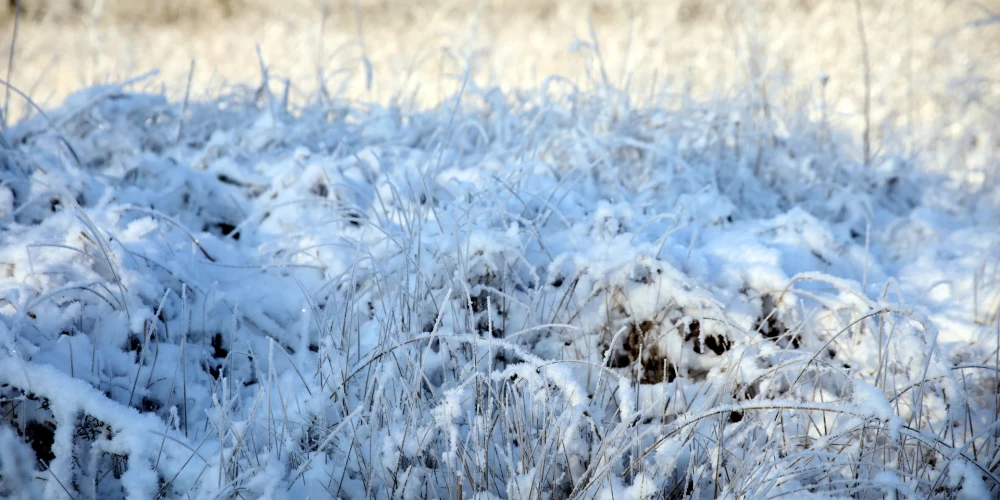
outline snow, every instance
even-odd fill
[[[540,90],[506,94],[474,87],[427,110],[357,103],[333,115],[319,103],[289,112],[238,92],[206,102],[183,104],[112,85],[81,91],[57,108],[3,130],[0,195],[0,494],[8,498],[154,498],[447,497],[506,498],[577,496],[644,499],[665,495],[755,497],[782,494],[937,494],[940,485],[959,498],[996,497],[995,456],[997,309],[1000,299],[1000,188],[974,189],[933,167],[933,157],[885,150],[870,167],[852,157],[853,143],[794,113],[779,126],[758,117],[752,95],[705,103],[635,105],[619,90],[600,86],[559,99]]]

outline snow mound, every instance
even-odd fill
[[[544,89],[516,94],[474,88],[429,110],[319,103],[291,114],[270,97],[237,94],[187,106],[108,85],[74,95],[63,107],[9,128],[0,138],[0,494],[10,498],[317,498],[564,498],[758,497],[778,495],[997,495],[997,312],[1000,301],[1000,197],[995,189],[969,192],[911,158],[882,154],[872,166],[852,160],[850,141],[794,112],[778,127],[749,101],[717,102],[675,108],[635,105],[625,93],[606,88],[557,96]]]

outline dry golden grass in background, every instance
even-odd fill
[[[577,41],[591,42],[589,21],[593,25],[608,79],[642,97],[659,88],[707,99],[753,88],[775,104],[814,113],[825,98],[830,120],[853,129],[860,127],[864,87],[861,45],[853,1],[790,0],[566,1],[501,0],[436,2],[432,0],[293,0],[281,3],[256,0],[22,0],[23,13],[10,82],[44,106],[55,106],[69,93],[89,85],[122,80],[158,67],[160,75],[143,83],[176,98],[183,96],[192,59],[197,61],[191,96],[206,97],[233,83],[259,84],[261,75],[256,48],[258,43],[276,87],[287,77],[293,102],[314,96],[322,78],[329,93],[351,99],[379,102],[402,96],[430,105],[459,88],[466,68],[471,64],[475,83],[511,89],[538,86],[550,74],[560,74],[586,85],[586,68],[595,69],[592,49],[570,50]],[[945,0],[873,0],[860,2],[871,60],[873,141],[878,148],[879,124],[936,123],[946,129],[949,118],[973,105],[1000,116],[1000,2]],[[6,69],[12,29],[12,7],[0,9],[4,49],[0,61]],[[14,100],[10,115],[23,116],[27,106]],[[370,88],[363,60],[372,64]]]

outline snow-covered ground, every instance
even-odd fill
[[[90,88],[0,133],[0,494],[10,498],[659,498],[996,497],[1000,491],[1000,329],[1000,200],[997,131],[971,121],[921,148],[886,142],[865,166],[858,137],[801,108],[783,109],[752,90],[727,100],[640,99],[603,82],[583,90],[554,77],[536,90],[507,93],[466,83],[462,92],[427,110],[323,99],[291,110],[280,93],[242,88],[212,100],[182,102],[113,85]]]

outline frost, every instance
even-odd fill
[[[858,163],[847,135],[776,106],[765,120],[752,93],[705,103],[632,100],[624,91],[601,86],[558,98],[541,89],[510,92],[475,87],[430,109],[321,102],[286,112],[241,92],[190,105],[181,125],[181,104],[108,86],[80,93],[47,114],[4,129],[0,200],[0,494],[13,498],[306,498],[600,498],[830,496],[996,496],[999,486],[988,457],[996,457],[996,308],[1000,301],[1000,205],[995,190],[973,190],[933,171],[931,159],[882,150],[872,166]]]

